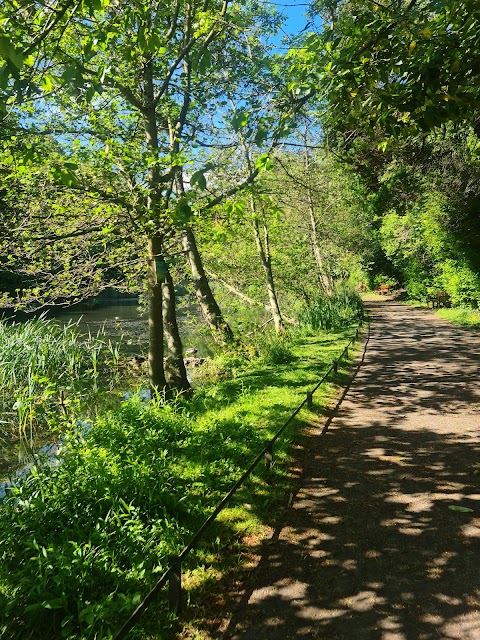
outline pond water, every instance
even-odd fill
[[[147,311],[137,304],[135,300],[122,302],[89,310],[80,307],[51,315],[51,319],[63,325],[70,323],[76,323],[81,333],[95,335],[100,334],[115,342],[120,342],[123,350],[130,353],[147,355],[148,347],[148,326]],[[199,356],[211,355],[213,342],[211,337],[201,324],[198,310],[193,306],[184,306],[178,310],[179,329],[183,343],[184,349],[197,348]]]

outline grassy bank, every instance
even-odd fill
[[[262,352],[225,354],[202,370],[203,384],[188,404],[142,403],[137,396],[94,420],[87,434],[72,431],[62,446],[60,465],[38,465],[1,502],[0,637],[9,639],[108,639],[157,579],[165,567],[167,556],[180,550],[264,444],[270,438],[341,351],[353,331],[352,327],[332,333],[300,334],[289,342],[265,339]],[[224,569],[223,563],[241,538],[250,533],[261,534],[267,526],[274,524],[276,506],[284,504],[288,485],[288,459],[290,444],[300,423],[296,422],[275,447],[275,464],[269,475],[260,465],[185,565],[191,598],[200,600]],[[151,609],[130,637],[145,640],[167,638],[171,625],[165,605],[161,604]],[[326,384],[315,396],[315,407],[323,406],[332,390],[332,384]],[[302,413],[301,419],[308,420],[308,413]]]
[[[460,326],[474,328],[480,328],[480,311],[467,308],[444,308],[437,311],[437,314],[449,321]]]

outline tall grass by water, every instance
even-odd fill
[[[33,440],[34,433],[59,417],[67,417],[92,395],[98,392],[107,379],[107,373],[114,378],[118,368],[119,348],[101,336],[81,336],[75,324],[62,327],[44,318],[38,318],[22,323],[7,323],[0,320],[0,419],[3,433],[10,432]]]
[[[224,356],[217,369],[215,382],[201,386],[189,402],[179,399],[176,405],[157,401],[145,403],[135,396],[92,420],[88,433],[71,433],[61,445],[61,464],[33,466],[32,473],[17,480],[0,504],[0,638],[7,640],[45,640],[58,637],[67,640],[108,640],[163,572],[168,554],[177,553],[237,478],[295,408],[342,350],[354,327],[343,330],[282,340],[281,350],[276,343],[266,353]],[[286,503],[289,493],[288,451],[300,422],[296,421],[275,444],[275,460],[269,476],[261,464],[242,488],[185,565],[185,582],[193,601],[198,590],[210,595],[218,583],[224,560],[246,534],[259,534],[265,527],[274,525],[279,506]],[[165,601],[152,608],[131,634],[133,640],[165,640],[173,634]],[[333,386],[328,382],[315,396],[316,411],[325,404]]]
[[[306,307],[300,315],[300,319],[301,325],[308,327],[316,331],[321,329],[326,330],[337,329],[346,326],[360,319],[363,313],[363,303],[359,294],[352,288],[342,283],[334,287],[333,291],[329,294],[318,295],[311,304]]]

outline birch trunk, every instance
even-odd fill
[[[263,218],[263,233],[264,237],[262,242],[260,227],[257,215],[255,202],[252,196],[251,201],[251,206],[253,214],[253,228],[255,240],[260,261],[264,270],[269,301],[275,328],[277,334],[283,333],[285,330],[283,319],[280,310],[275,288],[271,262],[271,257],[270,253],[268,229],[265,221]]]

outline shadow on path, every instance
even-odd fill
[[[323,437],[319,427],[306,434],[303,443],[303,474],[299,491],[292,507],[286,511],[282,525],[264,546],[261,559],[223,638],[265,640],[299,638],[394,640],[460,639],[480,640],[480,390],[478,384],[480,345],[477,335],[452,327],[426,310],[414,310],[393,302],[370,303],[374,319],[365,361]]]

